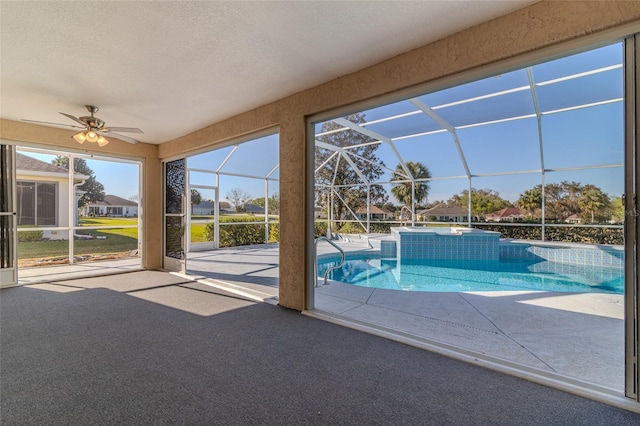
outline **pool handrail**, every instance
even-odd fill
[[[411,223],[411,227],[415,225],[413,217],[413,212],[408,206],[404,205],[403,205],[401,209],[400,214],[401,226],[406,226],[407,222],[410,221]],[[407,221],[403,221],[402,218],[402,214],[405,209],[409,214],[409,218],[408,216]]]
[[[335,265],[327,269],[324,274],[324,285],[328,285],[327,280],[328,275],[330,271],[341,268],[345,262],[345,254],[343,250],[335,243],[325,236],[322,236],[315,239],[314,246],[315,257],[314,264],[314,271],[315,287],[318,288],[318,277],[317,270],[318,268],[317,263],[318,259],[317,246],[319,241],[325,241],[329,243],[341,253],[341,260],[338,265]]]

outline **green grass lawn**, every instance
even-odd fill
[[[138,218],[119,218],[101,217],[96,218],[81,218],[79,222],[79,226],[138,226]]]
[[[206,224],[202,223],[203,224],[197,223],[192,223],[191,226],[191,242],[194,243],[198,243],[205,242],[209,241],[205,238],[205,234]]]
[[[113,229],[85,230],[78,230],[77,233],[83,235],[92,235],[96,237],[107,237],[103,239],[93,239],[89,240],[79,239],[74,240],[74,254],[79,255],[114,253],[131,251],[138,249],[138,228],[115,228]],[[18,260],[42,258],[68,256],[68,240],[46,240],[42,241],[18,241]],[[86,218],[80,220],[80,226],[137,226],[138,222],[137,218]]]
[[[78,255],[116,253],[130,251],[138,248],[138,228],[115,228],[114,229],[78,230],[78,234],[106,237],[105,239],[93,239],[89,240],[75,239],[74,244],[74,254]],[[18,246],[18,259],[31,259],[68,256],[68,240],[45,240],[43,241],[19,241]],[[138,218],[120,218],[99,217],[95,218],[80,218],[80,226],[138,226]],[[205,236],[206,223],[191,223],[191,241],[195,243],[208,241]],[[263,220],[263,216],[243,215],[220,216],[221,223],[236,222],[259,222]],[[213,219],[213,217],[197,217],[197,219]]]

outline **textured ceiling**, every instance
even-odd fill
[[[26,119],[69,124],[74,123],[57,112],[62,111],[75,116],[86,115],[85,103],[100,106],[98,116],[112,126],[137,127],[145,131],[143,135],[127,134],[144,142],[162,143],[234,115],[330,80],[525,6],[535,1],[475,1],[338,1],[238,2],[234,1],[168,2],[130,2],[2,1],[0,13],[1,94],[0,117],[13,120]]]

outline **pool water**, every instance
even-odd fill
[[[405,261],[400,264],[395,260],[388,260],[377,258],[353,258],[347,260],[341,268],[330,272],[328,279],[359,286],[411,291],[452,292],[475,291],[512,291],[516,290],[566,292],[590,292],[624,294],[624,276],[623,267],[591,266],[564,264],[547,261],[533,261],[521,259],[512,259],[496,261],[422,260]],[[318,276],[323,277],[327,268],[337,264],[339,259],[321,259],[318,264]]]

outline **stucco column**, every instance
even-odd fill
[[[158,269],[162,267],[163,245],[163,210],[162,201],[163,197],[162,186],[162,164],[160,159],[158,159],[157,156],[146,158],[143,163],[143,177],[142,181],[143,187],[141,203],[143,209],[141,217],[143,226],[142,257],[142,266],[146,269]]]
[[[305,310],[306,290],[305,276],[308,267],[306,255],[307,247],[305,240],[305,235],[307,215],[305,210],[307,201],[306,186],[306,160],[305,123],[304,116],[294,102],[286,102],[281,111],[280,138],[280,249],[279,304],[285,307],[300,310]]]

